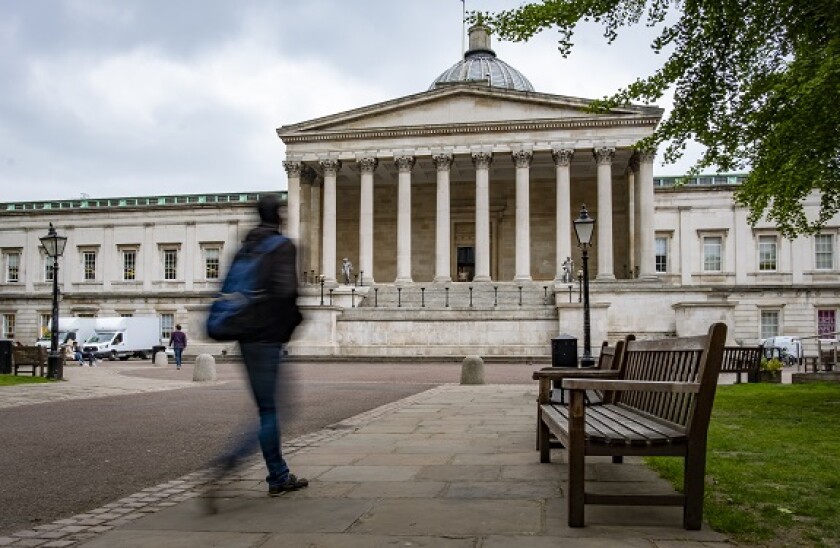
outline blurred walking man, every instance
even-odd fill
[[[261,224],[248,233],[239,254],[255,253],[259,247],[265,249],[265,240],[272,237],[280,243],[260,258],[259,275],[264,295],[253,303],[253,310],[249,312],[246,334],[240,338],[239,343],[249,383],[259,414],[259,429],[217,460],[216,465],[220,476],[227,474],[255,449],[258,439],[268,471],[267,480],[269,496],[278,496],[284,492],[306,487],[309,481],[291,474],[281,452],[281,430],[277,411],[278,407],[289,408],[288,385],[281,381],[281,399],[277,398],[278,380],[281,376],[281,356],[283,347],[302,318],[297,307],[296,247],[287,238],[278,238],[280,221],[280,199],[274,194],[262,197],[257,205]],[[207,498],[208,510],[215,511],[212,498]]]

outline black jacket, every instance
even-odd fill
[[[296,271],[297,255],[296,247],[290,240],[286,240],[282,245],[266,255],[260,266],[261,287],[266,291],[266,296],[255,303],[253,314],[249,314],[252,326],[248,330],[248,334],[242,342],[287,343],[295,327],[301,322],[302,318],[297,307],[298,287]],[[279,232],[275,225],[262,224],[249,232],[243,244],[242,250],[246,252],[253,250],[263,239]]]

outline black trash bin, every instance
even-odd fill
[[[153,364],[154,362],[156,353],[161,352],[165,352],[166,348],[166,346],[162,345],[156,345],[152,347],[152,351],[151,360]]]
[[[13,341],[4,339],[0,341],[0,374],[12,374],[12,353]]]
[[[562,334],[557,337],[551,339],[551,343],[552,367],[578,368],[577,353],[577,338],[567,334]],[[552,383],[554,389],[558,390],[562,387],[559,380]]]

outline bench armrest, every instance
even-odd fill
[[[552,381],[561,381],[572,378],[585,378],[614,379],[618,378],[618,372],[613,370],[589,369],[574,369],[546,368],[533,372],[533,380],[539,380],[539,390],[538,401],[541,405],[549,403],[551,385]]]
[[[532,376],[533,380],[539,380],[543,379],[560,381],[571,378],[587,378],[610,379],[614,379],[618,378],[618,371],[597,369],[592,368],[588,369],[566,368],[546,368],[540,370],[534,371]]]
[[[598,379],[567,379],[562,381],[562,388],[572,390],[629,391],[652,392],[686,393],[698,393],[700,388],[700,383],[653,381],[606,380]]]

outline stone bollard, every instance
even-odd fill
[[[168,356],[164,351],[160,351],[155,354],[154,359],[154,367],[164,366],[164,367],[168,365]]]
[[[460,383],[462,385],[477,385],[484,384],[484,366],[482,358],[476,355],[471,355],[465,357],[462,363],[462,367]]]
[[[210,381],[216,381],[216,375],[215,360],[211,354],[200,354],[195,358],[193,377],[193,381],[197,382]]]

